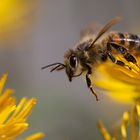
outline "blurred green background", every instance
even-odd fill
[[[0,27],[0,63],[1,67],[0,69],[1,75],[4,73],[8,73],[8,81],[6,87],[10,87],[15,89],[15,95],[18,99],[18,102],[23,96],[32,97],[36,97],[38,100],[38,104],[33,110],[32,114],[29,119],[30,126],[29,130],[24,134],[26,135],[40,131],[46,132],[46,140],[63,140],[67,138],[70,140],[92,140],[96,139],[101,140],[102,138],[96,126],[96,122],[100,119],[104,121],[107,126],[111,129],[111,124],[113,124],[122,117],[123,112],[130,109],[130,105],[122,104],[115,102],[105,94],[99,93],[100,102],[96,102],[95,98],[87,88],[85,83],[81,77],[74,79],[72,83],[69,83],[64,71],[60,72],[49,73],[49,70],[42,71],[41,67],[54,62],[63,62],[64,52],[69,48],[73,47],[74,45],[79,39],[80,30],[93,21],[98,22],[104,25],[107,21],[116,16],[120,16],[123,17],[123,21],[111,28],[115,30],[123,31],[140,34],[140,15],[139,17],[140,9],[140,0],[103,0],[39,0],[20,0],[14,8],[14,0],[11,0],[9,6],[5,6],[7,9],[5,15],[1,14]],[[9,18],[7,21],[6,17]],[[0,6],[2,6],[0,2]]]

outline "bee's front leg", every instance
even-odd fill
[[[96,101],[99,101],[99,99],[97,95],[94,91],[92,87],[92,83],[90,77],[92,73],[90,66],[86,66],[88,67],[88,70],[86,76],[86,82],[88,87],[91,91],[94,96],[96,97]]]

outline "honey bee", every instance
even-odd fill
[[[91,34],[87,36],[82,40],[78,43],[74,49],[70,49],[65,53],[64,58],[64,64],[62,63],[55,63],[42,67],[42,69],[45,69],[49,67],[52,67],[51,72],[60,70],[65,69],[67,75],[70,82],[71,82],[74,77],[77,77],[86,72],[85,78],[86,78],[87,87],[89,88],[93,95],[95,95],[97,102],[99,99],[97,95],[94,91],[91,80],[93,69],[96,70],[96,67],[102,64],[108,60],[116,65],[120,65],[121,67],[125,67],[131,71],[131,67],[121,60],[117,60],[116,54],[121,55],[129,64],[129,62],[134,64],[135,65],[139,68],[137,61],[134,54],[138,54],[136,53],[140,51],[140,37],[137,35],[129,33],[113,32],[107,32],[114,24],[118,23],[121,19],[120,17],[115,17],[117,18],[112,19],[98,32],[96,36],[93,35],[95,34]]]

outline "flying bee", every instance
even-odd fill
[[[114,65],[120,65],[120,67],[124,67],[128,69],[128,70],[132,70],[130,66],[121,60],[119,60],[116,56],[117,54],[122,56],[128,63],[132,63],[138,67],[140,70],[140,68],[134,55],[140,52],[140,37],[137,35],[132,34],[128,33],[114,32],[107,32],[114,24],[118,23],[121,19],[120,17],[116,17],[108,22],[97,34],[96,36],[93,34],[88,35],[84,37],[84,39],[79,42],[74,49],[70,49],[65,53],[64,58],[64,64],[62,63],[55,63],[42,67],[42,69],[49,68],[47,67],[52,67],[51,72],[65,69],[67,75],[70,82],[71,82],[74,77],[77,77],[86,72],[86,75],[85,75],[87,86],[90,90],[95,96],[97,101],[99,100],[98,96],[97,95],[94,91],[91,80],[91,78],[93,70],[96,70],[96,67],[102,64],[108,60],[109,61],[115,64]]]

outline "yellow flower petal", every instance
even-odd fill
[[[26,119],[34,106],[36,104],[36,100],[37,99],[33,98],[26,102],[26,105],[25,103],[24,107],[21,111],[16,117],[16,119],[20,119],[21,118]]]
[[[123,121],[121,127],[121,131],[122,139],[125,140],[127,137],[127,129],[126,131],[129,119],[129,113],[128,112],[124,112],[123,117]]]
[[[139,100],[136,106],[138,117],[139,124],[138,135],[138,140],[140,140],[140,103]]]
[[[138,102],[136,106],[137,112],[137,113],[140,120],[140,103]]]
[[[27,100],[27,98],[23,97],[25,98],[22,98],[20,102],[16,108],[16,109],[10,118],[11,120],[14,116],[15,118],[22,109]]]
[[[6,81],[8,76],[7,74],[4,74],[0,80],[0,96],[2,93],[2,91]]]
[[[38,133],[34,134],[24,139],[25,140],[37,140],[42,138],[45,137],[44,133]]]
[[[104,139],[105,140],[111,140],[111,136],[108,132],[106,128],[105,128],[103,123],[100,121],[98,121],[98,124],[97,124],[100,131]]]

